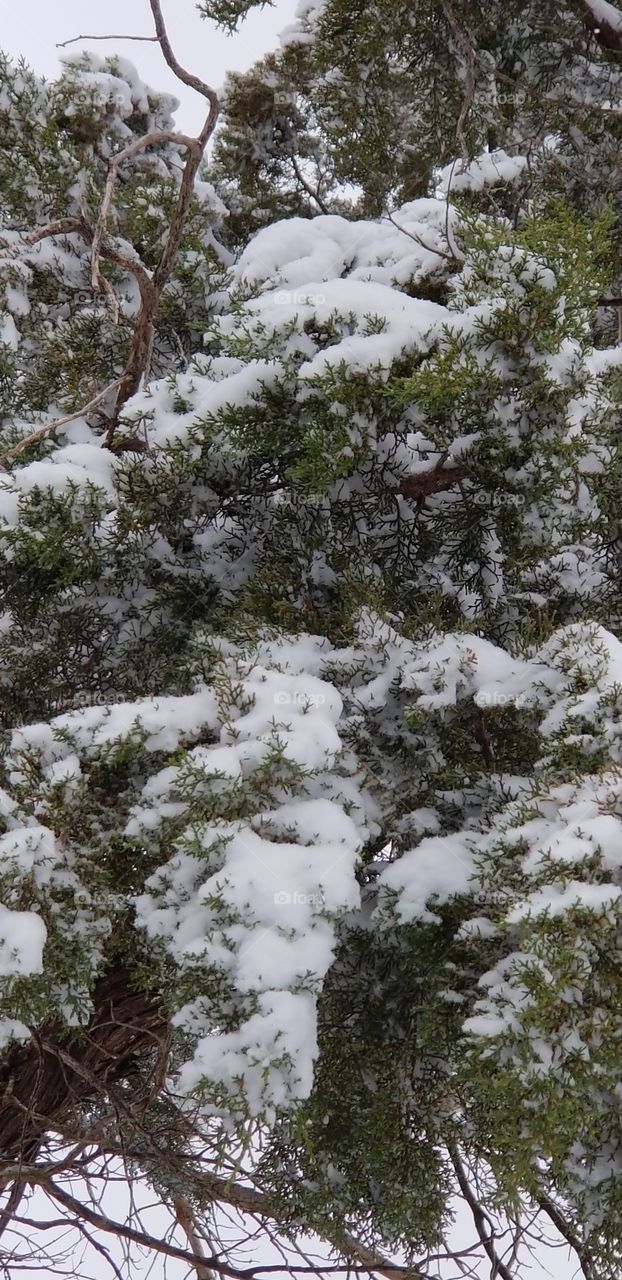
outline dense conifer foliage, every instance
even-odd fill
[[[620,157],[622,11],[602,0],[547,5],[302,3],[278,50],[216,92],[176,62],[157,0],[149,0],[163,57],[182,83],[206,97],[206,124],[196,140],[175,129],[173,99],[146,86],[124,54],[69,54],[54,83],[4,59],[0,65],[0,1101],[0,1168],[8,1196],[0,1231],[36,1186],[79,1223],[157,1248],[151,1235],[113,1223],[61,1180],[114,1157],[149,1181],[187,1236],[159,1249],[211,1272],[242,1276],[234,1257],[198,1246],[216,1201],[277,1225],[283,1240],[316,1231],[346,1264],[392,1276],[387,1252],[419,1280],[456,1273],[450,1225],[458,1195],[469,1208],[489,1273],[509,1278],[522,1269],[520,1215],[551,1221],[587,1277],[615,1277],[622,1262],[622,738]],[[234,30],[251,4],[203,4],[206,17]]]

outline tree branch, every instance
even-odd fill
[[[187,71],[178,61],[171,46],[164,22],[160,0],[149,0],[156,31],[156,37],[159,43],[166,62],[177,78],[188,87],[193,89],[208,100],[210,109],[207,120],[199,137],[205,145],[215,126],[220,109],[219,99],[217,93],[197,76]]]
[[[121,40],[148,42],[158,43],[158,36],[149,36],[117,34],[108,34],[102,35],[82,34],[62,42],[57,42],[55,47],[60,48],[64,48],[83,40],[94,41]]]
[[[91,412],[103,403],[108,396],[121,385],[122,379],[118,378],[107,386],[88,402],[79,409],[69,414],[64,415],[49,422],[20,441],[17,445],[0,455],[0,466],[23,453],[33,444],[47,437],[60,427],[69,423]]]
[[[595,38],[600,47],[610,52],[622,52],[622,14],[610,3],[603,3],[598,0],[578,0],[579,7],[584,17],[585,25]]]
[[[542,1192],[537,1198],[537,1202],[541,1210],[546,1213],[552,1223],[574,1252],[579,1262],[583,1274],[587,1280],[596,1280],[596,1275],[591,1260],[585,1250],[581,1241],[554,1202],[546,1193]]]
[[[205,1258],[205,1251],[197,1231],[193,1214],[187,1200],[182,1197],[176,1197],[173,1202],[176,1216],[178,1223],[186,1235],[192,1251],[196,1256]],[[206,1261],[204,1265],[195,1265],[197,1280],[214,1280],[215,1274]]]
[[[301,171],[294,154],[291,157],[292,165],[296,178],[300,185],[309,197],[315,202],[322,213],[327,215],[330,211],[328,205],[324,202],[320,196],[311,186],[307,181]]]
[[[100,244],[99,256],[119,266],[133,276],[136,280],[143,298],[148,302],[152,298],[153,288],[151,275],[138,257],[133,258],[123,253],[110,244]],[[43,239],[63,234],[77,234],[89,245],[93,243],[94,231],[84,216],[80,218],[63,218],[25,235],[26,242],[34,245]]]
[[[473,1192],[457,1148],[452,1145],[448,1145],[448,1150],[456,1175],[460,1190],[471,1211],[474,1223],[482,1245],[491,1263],[491,1275],[501,1277],[501,1280],[513,1280],[512,1273],[496,1252],[494,1245],[494,1234],[486,1214]]]
[[[77,1221],[85,1220],[92,1226],[101,1231],[140,1245],[153,1251],[185,1262],[194,1267],[205,1266],[206,1261],[204,1257],[169,1243],[150,1234],[117,1221],[83,1203],[48,1178],[43,1184],[48,1194],[70,1211]],[[209,1266],[220,1274],[232,1277],[236,1280],[242,1280],[247,1273],[229,1266],[216,1258],[209,1260]]]
[[[99,259],[119,169],[122,163],[147,147],[169,142],[176,142],[188,148],[190,154],[199,147],[197,140],[184,134],[173,131],[154,131],[135,140],[111,158],[108,167],[108,173],[98,219],[94,230],[91,249],[91,262],[92,284],[95,289],[101,287],[100,282]]]
[[[107,258],[132,271],[139,283],[141,300],[132,335],[125,368],[116,385],[117,393],[110,427],[105,440],[106,446],[111,447],[120,414],[126,402],[137,390],[142,380],[148,378],[152,354],[156,320],[162,293],[170,277],[177,256],[194,190],[194,183],[207,143],[215,128],[220,108],[218,95],[207,83],[185,69],[176,58],[165,25],[160,0],[149,0],[157,35],[152,39],[159,43],[166,63],[180,81],[203,96],[209,103],[208,115],[197,138],[173,131],[153,131],[135,140],[110,159],[104,192],[96,224],[91,241],[91,278],[93,288],[104,292],[110,303],[115,321],[119,313],[117,299],[110,283],[101,273],[100,258]],[[182,174],[176,203],[160,258],[151,276],[135,264],[131,267],[127,258],[105,243],[107,225],[120,166],[140,151],[167,142],[177,142],[187,149],[188,155]],[[48,226],[39,236],[54,234],[69,228],[62,221]],[[75,224],[71,229],[81,231]]]
[[[283,1274],[321,1275],[342,1273],[368,1275],[376,1269],[371,1264],[354,1267],[349,1263],[335,1265],[301,1266],[289,1264],[271,1264],[239,1269],[222,1262],[221,1257],[207,1257],[168,1243],[146,1232],[135,1229],[117,1221],[83,1203],[59,1186],[48,1177],[39,1179],[48,1194],[71,1212],[77,1220],[84,1219],[99,1230],[127,1240],[164,1255],[182,1260],[195,1268],[208,1268],[222,1275],[231,1277],[235,1280],[253,1280],[261,1275]],[[423,1273],[405,1266],[387,1264],[384,1273],[392,1280],[432,1280]]]
[[[183,140],[188,149],[188,157],[182,175],[176,206],[172,215],[168,234],[158,263],[152,275],[153,295],[149,300],[143,298],[136,322],[126,365],[117,394],[113,418],[106,442],[111,444],[121,410],[126,402],[137,390],[142,379],[148,377],[154,338],[155,323],[161,295],[173,268],[183,233],[185,221],[192,198],[195,180],[207,143],[215,128],[220,108],[218,95],[209,85],[180,65],[172,49],[163,18],[160,0],[150,0],[157,38],[168,66],[180,81],[206,98],[209,104],[208,115],[197,138],[191,140],[182,135],[176,135],[176,140]],[[102,229],[99,239],[101,244],[107,211],[104,200],[98,224]],[[110,203],[115,178],[111,178]],[[95,244],[91,260],[94,261]]]
[[[397,488],[396,492],[407,497],[424,498],[436,493],[451,489],[465,479],[467,473],[462,467],[447,467],[437,466],[429,471],[423,471],[403,478]]]
[[[473,41],[469,33],[457,19],[449,0],[440,0],[441,7],[454,37],[459,51],[464,61],[465,73],[462,104],[456,128],[457,135],[464,161],[468,163],[470,156],[468,144],[465,132],[465,125],[474,102],[476,82],[475,78],[476,54]]]

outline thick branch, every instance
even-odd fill
[[[151,275],[140,259],[123,253],[111,244],[100,244],[99,256],[119,266],[133,276],[136,280],[143,299],[149,303],[153,295],[153,287]],[[25,235],[26,242],[33,245],[44,239],[58,235],[78,234],[87,244],[92,245],[94,234],[94,230],[84,217],[67,217],[48,224]]]
[[[182,1197],[176,1197],[173,1203],[178,1223],[184,1232],[194,1255],[205,1259],[205,1251],[198,1233],[192,1211],[187,1200]],[[214,1280],[215,1273],[206,1260],[203,1264],[195,1264],[197,1280]]]
[[[159,999],[134,990],[128,972],[120,965],[115,965],[99,979],[93,993],[93,1013],[87,1027],[79,1032],[70,1032],[54,1018],[45,1024],[29,1043],[12,1045],[4,1054],[0,1066],[0,1151],[5,1160],[31,1161],[47,1131],[57,1129],[65,1116],[79,1110],[80,1105],[106,1091],[108,1084],[132,1074],[140,1057],[154,1052],[167,1034],[167,1020]],[[5,1168],[0,1167],[0,1178],[9,1177]]]
[[[622,52],[622,13],[606,0],[578,0],[579,7],[582,12],[586,26],[593,35],[600,47],[610,52]]]
[[[538,1203],[541,1209],[545,1212],[556,1229],[575,1253],[586,1280],[596,1280],[596,1276],[590,1259],[583,1246],[581,1241],[554,1202],[544,1191],[538,1198]]]
[[[208,118],[200,136],[204,146],[213,131],[219,114],[220,105],[217,93],[197,76],[189,72],[178,62],[171,45],[163,18],[160,0],[150,0],[150,5],[155,25],[156,35],[166,62],[177,78],[188,87],[193,89],[208,100],[210,107]]]
[[[482,1245],[491,1263],[491,1275],[499,1277],[503,1280],[513,1280],[512,1273],[497,1254],[494,1245],[494,1236],[487,1216],[473,1192],[457,1148],[448,1148],[460,1190],[471,1211],[476,1229]]]
[[[428,471],[418,473],[403,478],[396,491],[406,497],[424,498],[433,494],[450,489],[466,478],[466,471],[462,468],[453,466],[445,468],[436,467]]]

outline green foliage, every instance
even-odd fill
[[[597,311],[618,273],[616,203],[604,194],[617,125],[595,155],[586,200],[578,199],[573,164],[600,128],[564,123],[560,103],[544,96],[556,72],[566,95],[585,45],[570,11],[503,10],[453,6],[476,49],[473,100],[463,115],[465,46],[445,7],[328,4],[300,17],[303,36],[229,83],[208,182],[199,184],[157,321],[150,379],[125,406],[113,444],[105,412],[83,413],[27,442],[38,426],[82,404],[122,370],[135,322],[139,286],[127,258],[154,270],[179,189],[179,149],[171,142],[127,162],[107,227],[103,268],[119,302],[119,323],[91,281],[89,241],[111,155],[147,129],[170,129],[172,101],[144,87],[124,59],[73,58],[53,86],[5,62],[1,116],[9,146],[0,153],[0,378],[5,469],[0,479],[0,813],[0,1006],[4,1047],[52,1014],[70,1037],[88,1020],[100,976],[118,963],[171,1021],[171,1069],[177,1093],[195,1102],[224,1170],[235,1144],[248,1151],[261,1127],[257,1180],[277,1198],[293,1234],[302,1225],[404,1251],[412,1262],[445,1238],[458,1149],[495,1181],[488,1199],[511,1213],[525,1195],[568,1203],[605,1277],[620,1264],[619,988],[621,839],[620,346],[602,347]],[[510,179],[462,191],[457,205],[427,198],[436,170],[455,159],[457,120],[467,151],[514,146],[519,132],[558,129],[559,151],[535,143],[529,205]],[[186,1111],[162,1090],[152,1102],[154,1123],[168,1119],[175,1151]],[[499,103],[496,69],[534,82],[528,102]],[[204,5],[205,15],[233,30],[248,4]],[[586,78],[618,72],[599,46]],[[86,219],[86,233],[46,225],[67,217]],[[367,216],[408,197],[392,221]],[[239,258],[225,270],[220,228]],[[547,177],[558,153],[569,181]],[[145,1156],[156,1186],[173,1185]]]

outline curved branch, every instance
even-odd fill
[[[104,193],[92,240],[91,257],[92,284],[94,288],[101,287],[99,267],[99,259],[120,165],[126,160],[148,147],[167,142],[177,142],[187,148],[191,156],[199,147],[198,141],[179,132],[153,130],[130,143],[110,159]]]
[[[465,127],[475,99],[476,79],[476,54],[473,40],[469,33],[461,24],[455,14],[449,0],[440,0],[440,4],[463,60],[465,69],[463,96],[460,112],[456,128],[457,136],[465,163],[470,159],[469,149],[465,131]]]
[[[79,409],[71,413],[52,420],[23,439],[15,446],[0,455],[0,466],[23,453],[33,444],[47,437],[60,427],[69,423],[91,412],[103,403],[110,393],[120,386],[122,379],[118,378],[107,386],[88,402]]]
[[[156,31],[156,37],[159,43],[166,62],[177,78],[188,87],[193,89],[208,100],[210,107],[208,117],[199,137],[204,146],[212,133],[218,117],[220,106],[218,95],[214,90],[197,76],[189,72],[178,62],[171,45],[165,25],[161,7],[160,0],[149,0]]]
[[[150,273],[138,257],[133,258],[111,245],[103,243],[99,249],[99,256],[121,267],[136,279],[142,297],[147,300],[151,298],[153,291],[153,285]],[[94,231],[85,218],[67,217],[56,221],[25,235],[26,242],[33,245],[46,238],[62,235],[77,234],[89,245],[93,243]]]

